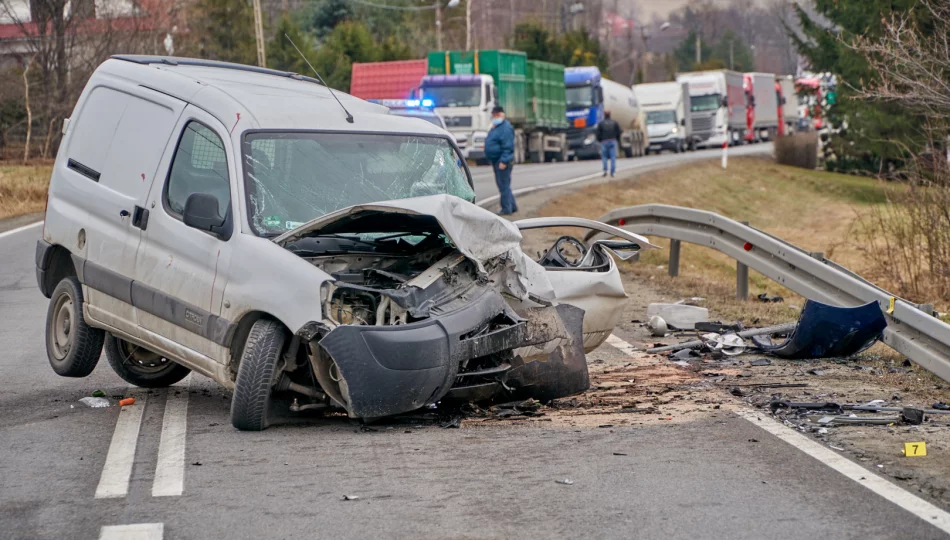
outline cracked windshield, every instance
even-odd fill
[[[252,226],[258,235],[274,236],[295,228],[313,219],[352,205],[449,193],[469,201],[474,200],[474,193],[461,161],[451,144],[443,138],[406,135],[386,135],[319,133],[259,133],[246,136],[244,152],[249,211]]]

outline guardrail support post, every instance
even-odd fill
[[[738,261],[737,262],[737,299],[743,301],[748,300],[749,290],[749,271],[748,266]],[[750,222],[744,221],[740,224],[748,226]]]
[[[748,300],[749,290],[749,267],[742,263],[737,261],[737,300]]]
[[[677,277],[679,273],[680,254],[681,246],[681,240],[670,240],[670,246],[669,265],[668,272],[670,277]]]

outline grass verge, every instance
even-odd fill
[[[750,224],[810,251],[821,251],[829,258],[861,274],[872,266],[853,240],[852,228],[858,217],[887,201],[884,182],[873,179],[782,166],[763,158],[732,159],[727,170],[721,169],[718,161],[702,162],[652,173],[633,180],[592,186],[549,201],[541,210],[543,216],[567,215],[596,218],[615,208],[652,203],[661,203],[707,210]],[[623,271],[655,284],[664,292],[685,297],[704,297],[719,315],[727,319],[766,324],[787,321],[795,317],[804,299],[756,272],[750,270],[750,297],[763,293],[785,297],[785,303],[767,304],[753,300],[739,301],[735,299],[736,276],[734,260],[713,250],[684,243],[681,252],[680,277],[671,278],[667,276],[668,240],[650,239],[665,249],[642,252],[640,264],[622,265]]]
[[[0,219],[14,217],[25,214],[44,211],[45,203],[52,169],[52,165],[8,165],[0,164]]]

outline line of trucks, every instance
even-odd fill
[[[422,60],[353,64],[350,94],[366,100],[409,100],[414,104],[425,104],[441,116],[448,131],[452,133],[467,160],[484,161],[484,142],[491,127],[491,110],[496,106],[503,107],[516,132],[515,163],[593,158],[599,156],[600,147],[595,131],[608,110],[623,130],[619,147],[627,158],[667,150],[678,152],[712,146],[733,145],[770,140],[794,130],[799,115],[793,79],[769,74],[719,70],[678,74],[675,82],[641,84],[630,87],[606,79],[597,67],[571,67],[527,58],[524,52],[503,50],[435,51]]]

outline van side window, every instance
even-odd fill
[[[226,216],[230,203],[230,186],[226,154],[222,140],[213,130],[198,122],[192,121],[185,126],[174,156],[164,195],[164,205],[169,212],[177,216],[182,216],[188,196],[194,193],[205,193],[213,195],[218,199],[219,216]]]

